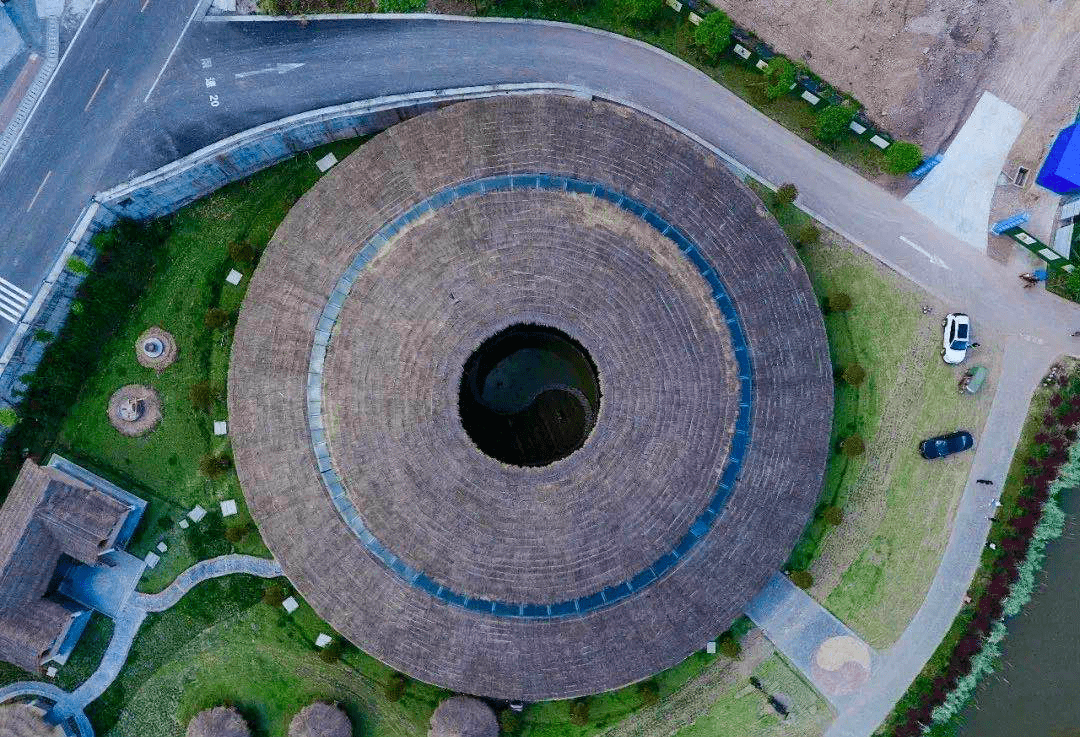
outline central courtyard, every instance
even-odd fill
[[[294,206],[269,245],[254,275],[238,322],[229,373],[229,414],[237,471],[260,531],[291,581],[320,615],[364,651],[420,680],[481,696],[528,701],[584,695],[631,684],[677,662],[724,631],[785,560],[815,507],[828,451],[834,380],[821,314],[802,264],[761,202],[705,148],[652,119],[606,102],[545,95],[462,102],[396,125],[347,157]]]

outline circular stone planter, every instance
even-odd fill
[[[137,360],[142,366],[160,371],[177,361],[178,350],[175,340],[169,332],[155,326],[148,329],[140,335],[135,344],[135,349]]]
[[[610,104],[553,95],[464,102],[395,126],[343,161],[298,202],[276,233],[252,278],[236,330],[229,377],[230,426],[238,475],[263,536],[297,589],[345,637],[398,670],[456,691],[521,701],[572,697],[623,686],[671,666],[725,630],[784,561],[815,506],[827,457],[833,382],[822,318],[805,272],[783,234],[752,193],[697,144],[650,119]]]
[[[107,410],[110,422],[121,434],[131,437],[141,436],[153,430],[162,418],[160,398],[156,391],[148,386],[134,384],[121,387],[110,398]]]

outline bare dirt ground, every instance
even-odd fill
[[[783,53],[801,61],[837,87],[851,92],[865,104],[871,117],[897,136],[917,141],[929,152],[942,147],[960,127],[983,90],[989,90],[1032,118],[1010,158],[1038,163],[1057,131],[1075,117],[1080,98],[1080,3],[1075,0],[710,0],[727,11],[738,24],[749,29]]]

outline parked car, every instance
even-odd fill
[[[965,313],[949,313],[942,322],[943,330],[943,347],[941,354],[945,363],[954,365],[962,362],[966,357],[967,350],[971,342],[970,318]]]
[[[966,431],[959,431],[923,440],[920,444],[919,451],[923,458],[930,460],[944,457],[972,448],[974,442],[971,434]]]

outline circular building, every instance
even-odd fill
[[[670,666],[724,631],[786,558],[816,503],[826,457],[832,405],[831,367],[820,311],[801,263],[758,199],[706,149],[650,118],[615,105],[559,96],[503,97],[457,104],[395,126],[356,150],[301,199],[282,223],[253,275],[236,330],[229,377],[230,428],[238,473],[263,536],[297,589],[344,636],[394,668],[453,690],[511,700],[565,698],[619,687]]]
[[[186,737],[250,737],[250,730],[243,716],[234,708],[223,706],[218,706],[200,712],[189,722],[186,733]]]
[[[44,721],[42,711],[26,703],[8,703],[0,705],[0,734],[4,737],[63,737],[65,733],[59,725],[51,725]]]
[[[500,730],[495,714],[487,704],[477,699],[465,696],[456,696],[442,701],[431,716],[428,737],[498,737]]]
[[[347,714],[336,705],[323,702],[316,702],[301,710],[293,719],[289,728],[289,737],[351,737],[353,730],[351,722]]]

